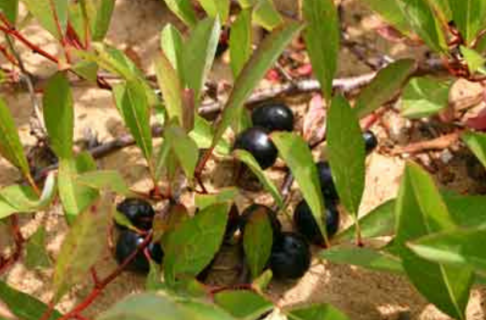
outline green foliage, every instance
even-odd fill
[[[254,319],[268,311],[270,311],[273,307],[272,303],[261,296],[251,291],[243,290],[225,290],[215,295],[214,298],[215,303],[235,317],[241,319]]]
[[[270,31],[278,27],[283,23],[283,19],[275,7],[273,0],[256,0],[255,5],[253,11],[253,15],[252,19],[258,24],[264,28]]]
[[[420,118],[430,116],[435,114],[448,107],[449,97],[449,92],[453,82],[448,80],[442,81],[427,77],[420,77],[418,78],[413,78],[404,89],[402,100],[402,116],[409,118]]]
[[[288,316],[289,320],[348,320],[349,318],[339,310],[328,304],[315,304],[306,307],[294,308],[288,312]]]
[[[167,5],[173,13],[187,25],[190,27],[194,27],[197,22],[196,15],[193,8],[190,0],[164,0]]]
[[[5,15],[9,21],[14,25],[17,19],[19,1],[17,0],[0,0],[0,9]]]
[[[35,233],[28,239],[26,246],[26,255],[25,262],[26,266],[30,269],[44,268],[48,268],[52,266],[52,263],[46,251],[46,245],[45,241],[46,235],[46,231],[43,227],[39,227]]]
[[[68,17],[68,0],[22,0],[22,1],[30,12],[46,30],[50,32],[57,40],[61,41],[65,34]]]
[[[234,78],[237,78],[246,63],[250,57],[252,52],[252,27],[251,23],[252,18],[250,9],[246,9],[241,11],[231,27],[230,42],[230,50],[231,66]]]

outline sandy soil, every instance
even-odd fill
[[[351,319],[364,320],[389,319],[449,319],[423,299],[404,278],[394,275],[366,271],[358,268],[329,264],[320,264],[316,262],[306,276],[295,284],[272,283],[269,294],[283,306],[309,302],[329,302],[347,313]],[[179,24],[159,0],[118,0],[108,41],[122,49],[131,48],[139,57],[145,71],[151,71],[151,62],[159,43],[158,33],[167,22]],[[367,185],[361,211],[362,215],[384,201],[395,196],[404,164],[404,158],[389,156],[388,149],[395,144],[405,144],[415,138],[409,132],[415,132],[410,123],[389,112],[384,117],[385,126],[377,124],[373,128],[380,136],[380,149],[368,158]],[[74,90],[76,105],[76,137],[81,139],[84,129],[88,127],[97,133],[101,142],[125,132],[109,93],[98,89],[78,87]],[[348,31],[354,40],[370,44],[379,51],[388,52],[391,57],[411,56],[419,58],[426,52],[423,48],[408,48],[400,44],[392,45],[375,34],[373,30],[381,21],[360,4],[358,0],[346,1],[345,20],[350,26]],[[136,148],[128,148],[98,161],[99,168],[120,170],[128,181],[137,188],[146,189],[150,187],[140,154]],[[31,271],[21,264],[17,264],[6,274],[6,280],[15,287],[47,301],[51,298],[50,283],[51,271]],[[128,294],[143,290],[144,278],[126,273],[119,277],[87,311],[86,316],[93,316]],[[50,212],[37,215],[36,220],[25,216],[23,230],[25,236],[31,234],[47,213],[46,226],[49,233],[48,252],[54,259],[66,230],[59,207]],[[437,181],[458,191],[477,190],[477,185],[465,172],[463,152],[459,146],[448,151],[453,156],[448,167],[448,174],[445,178],[442,170],[438,170]],[[24,145],[31,145],[35,142],[29,135],[28,122],[31,109],[29,98],[25,93],[10,91],[3,93],[19,127]],[[227,184],[232,173],[232,164],[225,162],[212,162],[206,178],[211,188],[216,189]],[[357,75],[370,70],[344,48],[340,56],[339,76]],[[49,75],[57,68],[34,54],[23,50],[28,69],[40,76]],[[483,306],[484,290],[477,289],[473,292],[467,315],[470,320],[484,319],[486,312]],[[29,27],[23,32],[48,51],[54,52],[58,50],[49,36],[34,25]],[[58,308],[63,311],[67,310],[83,298],[89,290],[89,285],[81,285],[63,299]],[[4,161],[0,159],[0,187],[14,183],[19,177],[18,172]],[[270,203],[269,195],[243,192],[236,200],[240,209],[249,203],[248,197],[264,203]],[[451,99],[457,99],[476,90],[470,84],[457,84]],[[99,274],[104,274],[116,266],[108,251],[99,265]],[[0,224],[0,248],[8,247],[9,242]],[[220,64],[216,77],[220,77],[228,67]],[[281,173],[273,171],[272,175],[278,183],[282,180]],[[305,110],[306,104],[294,105],[295,110]],[[299,198],[298,191],[295,186],[293,198],[296,202]],[[288,3],[276,2],[287,9],[292,6]],[[429,155],[440,160],[441,153]]]

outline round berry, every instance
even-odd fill
[[[152,228],[152,224],[155,213],[150,203],[144,200],[135,198],[128,198],[123,201],[117,205],[117,211],[125,215],[132,224],[134,226],[142,230],[148,230]]]
[[[117,241],[115,255],[117,262],[121,264],[136,251],[139,246],[144,242],[144,238],[138,234],[129,230],[125,230],[120,235]],[[143,251],[139,251],[127,267],[129,270],[142,273],[148,272],[150,268],[149,262]],[[155,262],[161,264],[164,254],[159,243],[151,243],[146,247],[150,256]]]
[[[336,189],[332,176],[331,169],[327,161],[321,161],[316,164],[322,193],[326,201],[335,203],[339,200],[339,196]]]
[[[237,137],[235,141],[233,149],[242,149],[250,152],[259,164],[262,169],[270,168],[275,162],[277,158],[278,152],[275,146],[264,129],[258,127],[254,127],[246,130],[240,133]]]
[[[317,223],[308,204],[303,199],[295,209],[293,217],[294,224],[299,233],[303,235],[309,241],[316,244],[324,245],[324,240]],[[334,203],[326,203],[325,218],[325,224],[328,237],[332,237],[337,231],[339,227],[339,212]]]
[[[378,141],[376,136],[372,131],[368,130],[363,133],[363,137],[365,144],[365,148],[366,154],[368,154],[372,152],[378,145]]]
[[[281,232],[281,224],[277,217],[276,213],[268,207],[260,204],[252,204],[244,210],[240,218],[240,229],[243,234],[245,226],[253,215],[259,211],[265,213],[269,217],[273,232],[274,239],[279,237]]]
[[[294,123],[294,116],[291,109],[286,105],[282,103],[275,103],[274,103],[261,106],[254,109],[252,113],[252,122],[254,126],[258,126],[266,129],[270,131],[292,131]]]
[[[296,279],[302,277],[310,267],[311,257],[309,246],[305,239],[295,233],[289,232],[285,232],[273,245],[269,263],[272,271],[275,278],[280,279]]]

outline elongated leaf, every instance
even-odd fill
[[[415,61],[410,59],[403,59],[392,63],[378,72],[376,76],[370,84],[360,92],[355,105],[356,112],[359,118],[361,118],[373,112],[395,96],[405,83],[409,76],[415,68]]]
[[[452,81],[441,81],[437,79],[426,77],[422,77],[418,78],[415,78],[411,80],[404,90],[402,97],[402,116],[410,118],[418,118],[430,116],[436,114],[448,106],[449,98],[449,92],[452,85]]]
[[[275,7],[273,0],[256,0],[255,6],[253,10],[253,20],[267,30],[270,31],[278,27],[283,23],[283,19]]]
[[[113,214],[113,200],[109,195],[105,194],[100,201],[91,206],[80,215],[71,228],[62,245],[58,256],[54,272],[54,284],[56,301],[60,299],[72,285],[80,283],[88,273],[90,269],[98,260],[104,251],[110,222]]]
[[[349,320],[349,318],[343,313],[329,304],[314,304],[314,305],[303,307],[293,309],[288,311],[288,316],[289,320]]]
[[[8,285],[4,282],[0,280],[0,294],[1,300],[9,309],[14,315],[20,319],[25,320],[37,320],[41,318],[44,313],[47,309],[47,305],[42,302],[38,300],[34,297],[24,293],[16,290]],[[52,315],[47,320],[54,320],[59,318],[63,315],[54,308]]]
[[[411,27],[408,21],[406,14],[402,11],[399,3],[395,0],[390,1],[374,0],[363,0],[372,10],[380,14],[387,22],[391,24],[396,28],[402,33],[407,35],[411,33]]]
[[[63,39],[66,30],[68,15],[68,0],[22,0],[26,7],[45,29],[51,33],[56,39],[61,40]]]
[[[47,268],[51,267],[52,263],[46,251],[45,234],[46,236],[45,229],[41,226],[28,240],[26,246],[26,252],[25,265],[30,269],[43,268]]]
[[[172,66],[171,62],[167,58],[164,53],[160,53],[155,61],[155,68],[159,86],[161,90],[165,104],[165,108],[167,113],[167,117],[166,121],[167,123],[175,120],[181,127],[184,126],[184,119],[182,95],[182,86],[176,71]]]
[[[273,308],[273,304],[263,297],[251,291],[245,290],[226,290],[216,294],[214,297],[214,302],[232,315],[237,318],[251,319],[255,319]]]
[[[50,146],[59,158],[67,159],[73,157],[73,152],[74,116],[73,99],[69,83],[64,73],[60,72],[54,75],[48,82],[45,91],[43,99],[43,103],[44,119],[49,137]]]
[[[332,83],[337,67],[337,58],[339,50],[339,27],[337,11],[333,0],[307,0],[303,2],[303,15],[307,25],[304,33],[304,37],[314,73],[320,83],[323,94],[327,101],[330,101],[332,93]]]
[[[466,48],[468,47],[461,46],[460,49],[463,56],[468,66],[470,72],[472,73],[479,72],[483,74],[486,74],[486,70],[485,66],[486,60],[480,53],[472,49]]]
[[[126,197],[134,196],[134,194],[129,187],[121,175],[119,171],[111,170],[102,170],[98,171],[87,172],[79,175],[75,178],[75,183],[81,185],[88,187],[92,189],[102,190],[106,190],[114,192],[125,196]]]
[[[210,17],[215,18],[219,17],[221,20],[222,24],[228,19],[230,6],[230,0],[198,0],[201,5]]]
[[[403,268],[399,259],[389,254],[369,248],[362,248],[355,246],[351,247],[337,246],[321,252],[320,257],[334,263],[359,266],[371,270],[399,273],[403,273]]]
[[[267,264],[270,256],[273,243],[273,237],[272,226],[267,212],[261,210],[257,210],[250,217],[248,221],[245,225],[243,237],[243,246],[247,263],[248,263],[253,278],[257,278],[260,274]]]
[[[470,44],[472,40],[476,37],[479,31],[483,29],[486,25],[485,21],[486,17],[486,2],[479,0],[449,0],[449,3],[452,14],[453,21],[460,32],[467,45]]]
[[[172,285],[178,275],[196,276],[200,272],[209,264],[218,250],[222,242],[227,222],[229,205],[225,204],[218,204],[208,207],[201,211],[193,218],[186,221],[170,234],[165,248],[164,269],[165,280]]]
[[[114,86],[113,91],[114,96],[117,107],[136,142],[138,146],[149,163],[152,155],[152,138],[150,124],[150,110],[145,91],[141,83],[136,80],[132,80],[125,83]]]
[[[18,133],[12,116],[3,99],[0,99],[0,155],[7,159],[10,163],[20,169],[24,176],[30,176],[30,169],[22,147]]]
[[[189,312],[195,319],[208,320],[236,320],[222,309],[215,304],[206,302],[202,300],[196,300],[180,299],[179,303],[183,309],[185,311]]]
[[[167,59],[171,62],[172,68],[178,72],[179,78],[182,83],[183,80],[183,76],[182,72],[183,68],[182,66],[183,60],[182,56],[184,41],[182,36],[178,30],[172,24],[168,24],[161,33],[161,47],[164,52]]]
[[[167,5],[173,13],[187,25],[192,28],[196,25],[197,21],[196,15],[193,8],[190,0],[164,0]]]
[[[314,163],[311,151],[307,143],[299,136],[295,134],[286,132],[276,132],[271,135],[272,140],[276,145],[280,155],[288,166],[296,180],[300,188],[302,195],[308,204],[318,224],[322,234],[326,236],[326,229],[324,223],[324,214],[325,210],[323,198],[321,194],[317,169]]]
[[[98,66],[96,63],[88,61],[80,61],[79,63],[75,64],[72,68],[76,73],[78,75],[89,81],[94,82],[98,81],[97,80]]]
[[[212,124],[203,118],[196,114],[194,128],[189,134],[189,135],[196,143],[199,149],[205,149],[210,148],[213,140],[214,134],[214,130]],[[222,155],[229,155],[231,151],[231,146],[228,141],[224,139],[220,139],[217,144],[215,148],[216,152]]]
[[[412,242],[408,246],[417,254],[423,258],[432,261],[440,263],[456,265],[458,267],[474,267],[476,270],[484,275],[486,274],[486,255],[483,247],[486,240],[486,229],[470,229],[466,230],[457,230],[434,234],[424,237]]]
[[[0,0],[0,9],[5,15],[10,22],[14,25],[15,25],[17,18],[19,1],[17,0]]]
[[[264,187],[272,196],[280,208],[284,207],[284,202],[282,197],[278,189],[272,181],[267,176],[253,156],[248,152],[244,150],[239,149],[234,151],[233,154],[235,158],[244,163],[248,166],[253,173],[257,176],[258,180],[262,183]]]
[[[365,149],[363,137],[355,111],[350,106],[342,96],[338,96],[333,99],[327,120],[327,136],[330,168],[332,168],[332,175],[339,195],[343,204],[350,213],[356,216],[361,202],[365,184]]]
[[[462,139],[467,145],[475,155],[485,168],[486,166],[486,134],[480,133],[471,132],[467,132],[462,135]]]
[[[165,128],[164,132],[164,136],[166,140],[170,144],[171,148],[176,156],[183,169],[185,173],[188,178],[193,178],[195,168],[197,164],[199,153],[197,145],[184,131],[183,129],[177,126],[172,125]]]
[[[481,228],[486,227],[486,213],[483,209],[486,205],[486,197],[478,195],[463,195],[448,191],[441,194],[455,223],[464,228]]]
[[[109,29],[110,24],[114,9],[115,5],[115,0],[99,0],[96,9],[95,15],[91,21],[91,27],[92,41],[102,41],[105,37]]]
[[[436,232],[452,231],[456,229],[455,225],[431,177],[416,164],[409,163],[406,167],[396,206],[397,222],[397,229],[394,244],[403,261],[403,266],[409,278],[415,286],[426,298],[440,309],[455,318],[465,319],[464,313],[468,300],[473,277],[472,269],[466,268],[460,268],[429,262],[417,256],[406,247],[407,243]]]
[[[198,99],[215,57],[216,50],[219,40],[221,25],[218,19],[207,18],[199,23],[192,32],[184,48],[183,55],[183,64],[184,82],[193,92],[196,99]]]
[[[237,78],[246,63],[250,57],[252,52],[252,38],[251,11],[248,9],[242,10],[234,22],[231,27],[230,42],[229,41],[231,66],[234,78]]]
[[[291,40],[301,29],[301,25],[295,22],[291,22],[274,31],[263,41],[247,63],[236,80],[236,82],[224,109],[222,120],[215,133],[213,140],[212,147],[216,145],[232,122],[237,116],[245,102],[253,90],[287,45]]]
[[[233,202],[236,196],[238,195],[239,191],[238,189],[233,187],[228,187],[230,188],[220,189],[218,193],[214,194],[195,194],[195,203],[197,208],[201,210],[207,207],[218,203]]]

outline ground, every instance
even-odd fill
[[[354,320],[399,319],[444,320],[449,318],[427,303],[403,277],[391,274],[371,272],[357,268],[314,261],[312,269],[296,283],[272,283],[269,293],[282,306],[314,302],[328,302],[342,310]],[[165,24],[170,22],[181,26],[160,1],[152,0],[118,0],[108,38],[110,43],[122,49],[130,48],[138,56],[145,71],[151,74],[153,58],[159,46],[159,32]],[[417,138],[409,134],[415,132],[408,121],[401,120],[394,112],[387,112],[383,118],[383,123],[378,122],[372,128],[380,136],[380,148],[367,159],[366,190],[360,214],[364,214],[396,194],[407,155],[391,155],[390,150],[397,145],[404,145]],[[77,85],[74,90],[76,105],[76,138],[82,138],[84,129],[89,128],[98,134],[100,141],[107,141],[125,132],[109,92]],[[366,43],[378,51],[386,52],[393,57],[408,57],[422,58],[425,50],[421,48],[409,48],[401,44],[392,44],[376,35],[373,29],[381,23],[379,19],[360,4],[360,0],[348,0],[345,4],[345,20],[350,26],[348,31],[353,40]],[[99,168],[120,170],[125,178],[137,189],[147,190],[150,185],[139,151],[132,146],[98,161]],[[45,301],[51,298],[51,271],[31,271],[21,264],[17,264],[5,275],[8,283]],[[464,150],[459,146],[454,146],[447,151],[452,157],[447,166],[447,175],[440,166],[436,173],[437,182],[460,192],[477,191],[481,186],[466,174]],[[86,316],[93,316],[128,294],[143,290],[145,278],[125,273],[109,286],[106,291],[86,312]],[[44,214],[38,214],[33,222],[30,217],[23,219],[23,231],[28,237],[45,218],[49,235],[48,252],[54,259],[67,229],[58,208]],[[22,92],[2,89],[5,97],[19,127],[23,143],[27,146],[35,142],[29,134],[28,123],[31,107],[28,95]],[[211,161],[210,168],[205,175],[205,180],[211,189],[216,189],[226,184],[233,171],[232,162]],[[371,70],[364,66],[347,50],[343,48],[340,57],[338,77],[358,75]],[[35,54],[22,50],[28,69],[39,76],[47,76],[57,68]],[[470,320],[485,319],[486,312],[483,301],[486,291],[478,288],[473,291],[467,313]],[[34,24],[23,31],[27,36],[48,51],[53,52],[57,50],[51,39]],[[63,299],[58,308],[64,312],[81,300],[89,290],[88,284],[79,286]],[[14,183],[19,177],[18,172],[4,161],[0,159],[0,187]],[[264,203],[272,203],[268,195],[245,192],[237,198],[237,204],[241,209],[250,202],[249,198]],[[458,83],[451,95],[451,101],[473,95],[477,88],[467,83]],[[108,272],[117,265],[107,251],[104,258],[98,265],[100,274]],[[227,77],[228,68],[221,61],[211,77],[218,79]],[[299,102],[292,105],[298,116],[298,127],[302,122],[302,113],[308,103]],[[0,230],[0,248],[6,247],[9,242],[5,230]],[[433,158],[435,163],[443,161],[445,151],[426,155]],[[270,173],[279,184],[283,178],[279,171]],[[293,204],[300,200],[298,190],[294,185]],[[293,1],[288,4],[275,0],[281,6],[290,8]],[[186,204],[190,205],[191,200],[188,196]]]

